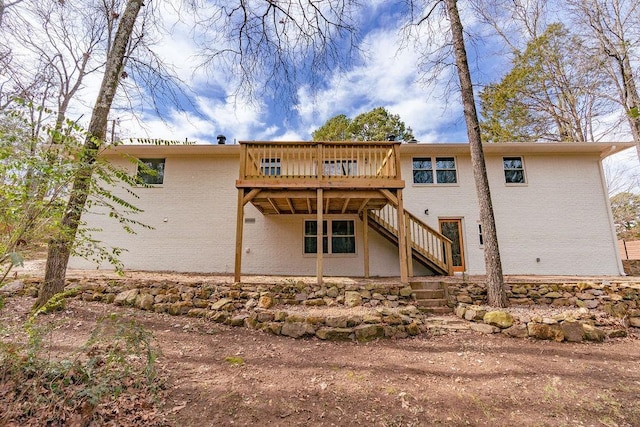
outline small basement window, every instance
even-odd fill
[[[137,175],[139,182],[150,185],[158,185],[163,184],[165,165],[165,159],[139,159]]]

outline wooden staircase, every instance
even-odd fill
[[[451,242],[448,238],[429,226],[405,209],[405,222],[407,241],[410,246],[413,259],[428,268],[436,275],[453,275]],[[398,245],[397,208],[388,203],[387,205],[377,210],[368,210],[368,222],[369,226],[394,244]]]
[[[410,285],[416,300],[416,305],[421,311],[434,314],[444,314],[452,312],[452,308],[447,305],[447,298],[446,283],[435,281],[411,281]]]

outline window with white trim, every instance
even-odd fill
[[[510,184],[524,184],[526,183],[524,170],[524,166],[522,157],[503,157],[503,164],[505,179],[505,183]]]
[[[418,184],[457,184],[457,173],[455,159],[454,157],[435,157],[435,161],[430,157],[415,157],[412,162],[413,172],[413,183]]]
[[[323,221],[323,253],[328,254],[356,254],[355,220],[334,219]],[[304,220],[304,254],[313,254],[317,253],[317,222],[314,220]]]
[[[164,176],[165,162],[165,158],[147,159],[140,158],[138,164],[137,177],[139,182],[148,185],[158,185],[163,184]]]

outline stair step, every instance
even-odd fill
[[[424,313],[435,314],[445,314],[452,313],[453,309],[447,306],[440,306],[438,307],[419,307],[419,310]]]
[[[417,289],[412,292],[417,300],[424,299],[445,299],[445,294],[443,289]]]
[[[424,290],[436,290],[444,288],[442,282],[436,281],[410,281],[409,284],[410,285],[412,289],[417,290],[421,289]]]
[[[447,306],[447,300],[445,299],[420,299],[416,301],[416,305],[420,307],[442,307]]]

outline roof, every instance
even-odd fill
[[[546,143],[491,143],[483,145],[484,153],[489,155],[568,155],[587,154],[598,155],[601,159],[619,152],[634,147],[634,143],[628,142],[571,143]],[[176,156],[200,156],[229,157],[239,156],[240,150],[240,144],[230,144],[226,145],[208,144],[180,145],[125,144],[109,147],[108,152],[122,153],[138,157]],[[455,155],[470,155],[470,147],[468,143],[404,143],[400,145],[401,155],[424,155],[448,153]],[[272,141],[277,144],[281,141]]]

